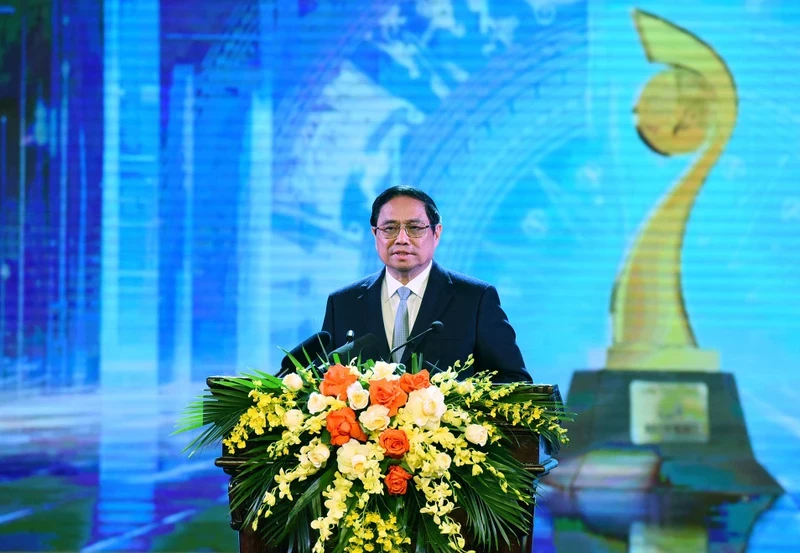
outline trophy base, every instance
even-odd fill
[[[745,502],[738,496],[715,494],[698,494],[672,490],[661,492],[642,492],[623,490],[578,489],[563,493],[550,489],[546,496],[546,505],[552,516],[553,540],[556,552],[629,553],[743,553],[747,551],[753,526],[763,513],[775,504],[775,498],[770,496],[749,496]],[[548,478],[562,470],[560,465]]]
[[[679,489],[693,492],[779,495],[784,490],[753,456],[734,377],[729,373],[615,370],[604,369],[597,371],[576,371],[573,376],[566,405],[567,410],[576,414],[575,422],[566,424],[571,444],[560,453],[558,469],[547,480],[556,487],[572,489],[585,488],[652,490],[659,489]]]
[[[720,357],[718,351],[686,347],[663,348],[653,349],[653,346],[648,344],[642,347],[636,347],[636,345],[626,344],[612,346],[607,353],[606,367],[611,370],[632,370],[636,371],[649,370],[690,371],[704,371],[715,372],[720,369]]]

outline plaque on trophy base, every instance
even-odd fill
[[[567,409],[576,414],[575,423],[569,425],[570,446],[563,451],[560,474],[551,480],[559,487],[655,490],[659,488],[677,488],[685,491],[749,495],[756,494],[779,495],[783,489],[754,457],[733,375],[727,373],[612,370],[574,372],[567,400]]]

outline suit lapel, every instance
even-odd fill
[[[366,315],[366,333],[371,333],[375,335],[381,346],[381,350],[386,352],[387,358],[390,348],[387,339],[383,318],[381,302],[381,292],[383,280],[384,269],[372,276],[374,277],[362,285],[362,293],[359,297],[361,304],[360,312]]]
[[[450,288],[451,281],[448,275],[434,261],[431,270],[428,282],[417,317],[410,335],[412,337],[429,328],[431,323],[438,319],[449,303],[452,297],[452,292]],[[411,354],[410,347],[404,351],[402,362],[408,364]],[[429,337],[425,336],[416,343],[416,350],[420,351],[422,343]]]

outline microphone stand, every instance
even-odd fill
[[[429,328],[404,342],[390,351],[389,358],[391,359],[392,355],[397,351],[416,341],[427,334],[431,332],[438,332],[444,325],[439,321],[434,321]]]

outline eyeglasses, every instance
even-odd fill
[[[381,237],[385,239],[391,239],[395,238],[399,235],[401,228],[405,229],[407,235],[412,238],[419,238],[425,235],[427,229],[433,225],[421,225],[414,223],[408,224],[389,224],[382,227],[373,227],[374,230],[380,233]]]

